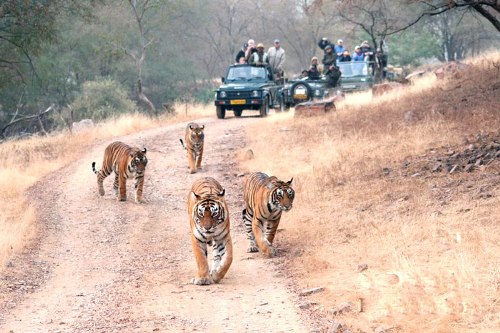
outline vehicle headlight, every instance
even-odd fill
[[[227,93],[225,91],[221,91],[219,94],[219,97],[222,98],[226,98],[227,97]]]
[[[321,91],[318,89],[314,91],[314,95],[317,96],[321,96]]]
[[[259,97],[260,95],[259,91],[255,90],[253,92],[252,90],[251,97]]]

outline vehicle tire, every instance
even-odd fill
[[[216,111],[218,120],[219,119],[224,119],[225,117],[225,111],[226,111],[225,107],[221,106],[216,106]]]
[[[235,117],[241,117],[242,113],[243,110],[241,109],[235,109],[234,112]]]
[[[290,90],[292,98],[294,102],[294,104],[296,104],[310,100],[312,96],[312,91],[310,86],[307,82],[303,81],[298,81],[300,82],[296,82],[291,86]],[[299,99],[295,98],[297,88],[298,89],[304,89],[305,91],[305,99]]]
[[[269,102],[267,97],[266,97],[263,102],[263,103],[260,108],[260,116],[262,117],[266,117],[268,115],[269,111]]]

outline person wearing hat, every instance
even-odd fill
[[[264,45],[261,43],[259,43],[256,48],[257,51],[250,56],[249,64],[251,64],[259,66],[264,66],[268,65],[268,55],[264,50]]]
[[[327,82],[329,87],[336,87],[337,82],[341,75],[340,71],[336,65],[337,55],[333,52],[333,48],[331,45],[327,45],[324,50],[325,51],[324,56],[322,62],[324,66],[324,73],[327,78]]]
[[[285,56],[285,50],[281,47],[279,39],[274,39],[274,46],[269,48],[267,53],[268,57],[269,64],[274,76],[275,81],[278,81],[282,79],[284,75],[284,65],[286,57]]]
[[[243,45],[243,46],[237,54],[236,57],[236,64],[239,64],[241,59],[243,58],[243,63],[245,63],[245,55],[246,51],[248,48],[248,44],[246,41]]]
[[[338,57],[340,57],[342,55],[345,50],[345,48],[343,44],[343,40],[342,39],[338,39],[337,43],[334,48],[334,50]]]
[[[355,50],[353,54],[352,55],[352,61],[364,61],[365,59],[365,55],[362,53],[361,48],[358,44],[356,47],[355,45]]]
[[[321,75],[320,71],[318,67],[318,59],[315,55],[311,60],[311,66],[309,67],[308,74],[309,79],[313,80],[317,80],[320,79],[320,75]]]

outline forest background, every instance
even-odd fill
[[[309,64],[312,55],[321,57],[322,51],[317,46],[318,40],[325,36],[334,43],[341,38],[351,51],[365,39],[376,48],[383,40],[390,65],[411,68],[435,62],[459,60],[500,48],[499,4],[495,1],[450,1],[380,0],[370,1],[256,0],[252,1],[234,0],[127,0],[51,0],[7,0],[0,3],[0,139],[67,128],[75,121],[90,118],[96,121],[125,113],[142,112],[155,116],[171,112],[173,103],[211,102],[215,88],[244,42],[251,38],[269,48],[277,37],[287,54],[286,73],[291,77]]]

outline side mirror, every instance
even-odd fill
[[[224,83],[225,83],[225,78],[223,77],[221,77],[221,82]]]

